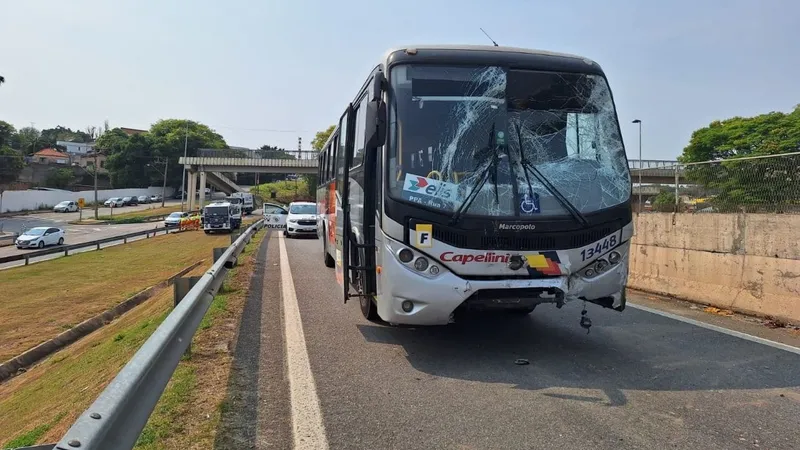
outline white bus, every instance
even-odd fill
[[[325,265],[335,268],[345,299],[358,298],[365,318],[400,324],[430,325],[451,323],[462,310],[496,310],[526,314],[545,302],[559,307],[577,299],[622,312],[624,305],[632,224],[630,176],[612,94],[603,71],[597,63],[583,57],[516,48],[472,46],[421,46],[390,50],[377,65],[342,116],[319,157],[317,200],[322,218],[318,229]],[[583,310],[579,322],[587,329],[591,323]]]

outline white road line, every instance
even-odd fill
[[[282,235],[278,235],[280,252],[280,264],[285,331],[286,350],[294,444],[293,449],[328,449],[328,444],[322,417],[321,410],[311,369],[295,290],[284,239]]]
[[[667,312],[628,302],[627,306],[654,314],[697,326],[703,328],[725,334],[745,340],[757,343],[800,355],[800,348],[774,341],[762,338],[745,333],[710,324]]]

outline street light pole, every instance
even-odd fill
[[[642,209],[642,172],[643,168],[642,163],[642,122],[640,119],[636,119],[631,122],[638,125],[639,137],[639,154],[638,161],[639,159],[638,182],[639,191],[638,194],[638,213],[641,213]]]
[[[180,187],[181,197],[181,212],[185,211],[184,210],[184,202],[186,195],[186,188],[185,183],[186,173],[185,162],[184,164],[182,174],[182,182]],[[187,119],[186,124],[185,132],[184,155],[184,161],[187,157],[188,139],[188,128],[189,122]]]

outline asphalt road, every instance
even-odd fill
[[[396,328],[367,322],[361,315],[356,301],[343,306],[333,269],[324,268],[319,240],[288,240],[273,233],[261,249],[236,348],[229,398],[216,448],[290,448],[293,440],[296,448],[411,449],[702,449],[796,449],[800,440],[800,355],[632,307],[619,313],[588,305],[593,324],[590,335],[578,325],[581,304],[539,308],[527,318],[484,318],[441,327]],[[729,318],[709,317],[716,325],[763,335],[779,335],[781,341],[800,348],[800,336]],[[628,301],[658,307],[652,299],[634,296]],[[285,243],[289,260],[280,261],[281,240]],[[529,365],[514,364],[519,357],[529,360]],[[686,309],[686,315],[707,315]]]
[[[61,213],[47,212],[34,214],[0,217],[0,231],[11,232],[19,232],[25,229],[40,226],[53,226],[63,228],[68,222],[79,220],[80,212]],[[146,204],[134,206],[128,206],[114,209],[114,214],[145,210],[162,207],[160,202],[155,204]],[[94,214],[93,208],[88,208],[83,211],[83,218],[92,218]],[[102,207],[98,211],[99,215],[103,216],[111,214],[110,208]],[[180,205],[180,200],[169,200],[165,201],[165,206]]]

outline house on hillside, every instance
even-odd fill
[[[85,155],[93,152],[95,142],[85,143],[66,141],[58,141],[55,143],[59,146],[66,148],[66,153],[73,155]]]
[[[149,131],[145,130],[135,129],[131,128],[121,127],[119,128],[129,136],[147,133]]]
[[[93,169],[95,162],[95,156],[94,151],[90,153],[85,155],[76,155],[71,157],[71,161],[72,165],[76,165],[81,167],[89,171],[93,171]],[[109,173],[105,167],[107,156],[100,152],[97,156],[98,170],[98,174]]]
[[[33,162],[45,164],[61,164],[68,165],[70,159],[69,155],[56,149],[52,148],[45,148],[33,154],[31,158]]]

